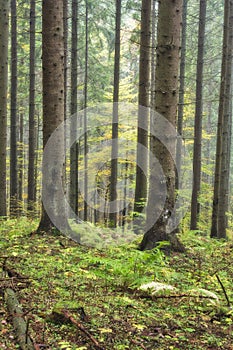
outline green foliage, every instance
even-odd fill
[[[231,243],[212,240],[195,232],[187,232],[183,236],[183,242],[188,246],[186,255],[175,254],[167,257],[157,248],[151,251],[140,252],[137,248],[139,241],[116,247],[112,246],[101,250],[78,245],[65,237],[57,235],[28,235],[36,228],[38,223],[24,218],[18,220],[2,220],[0,227],[0,248],[7,258],[6,265],[8,269],[13,269],[29,279],[30,283],[22,289],[16,279],[12,282],[17,291],[23,308],[28,312],[27,317],[31,318],[29,332],[38,344],[42,336],[51,349],[90,349],[89,339],[72,325],[64,322],[57,324],[50,316],[55,309],[67,309],[106,349],[141,349],[140,344],[144,344],[145,348],[172,349],[207,349],[211,347],[229,349],[232,343],[231,329],[233,322],[232,310],[228,306],[222,289],[216,277],[218,274],[231,303],[233,299],[232,284],[233,272],[232,263],[232,247]],[[165,292],[158,290],[152,297],[145,291],[140,291],[140,285],[155,282],[159,285],[169,285],[174,286]],[[80,308],[84,309],[89,321],[83,321],[79,313]],[[92,231],[97,230],[97,235],[105,233],[105,229],[93,227]],[[132,331],[137,342],[132,344]],[[16,350],[15,345],[10,343],[9,348]],[[4,331],[1,335],[5,340]]]

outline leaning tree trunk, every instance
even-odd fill
[[[9,29],[9,0],[1,0],[0,3],[0,67],[0,148],[1,152],[0,161],[0,216],[7,216],[7,209],[6,186],[6,157],[7,135],[7,97],[8,75],[8,51]]]
[[[200,0],[199,22],[198,43],[197,71],[196,74],[196,99],[195,116],[194,139],[193,164],[193,186],[191,206],[191,218],[190,229],[195,231],[198,227],[198,219],[200,211],[200,206],[199,199],[201,183],[201,161],[202,139],[202,124],[203,102],[203,70],[204,62],[203,64],[204,55],[205,33],[206,11],[207,0]]]
[[[175,186],[176,178],[174,152],[176,145],[175,135],[171,135],[171,129],[169,125],[173,125],[175,129],[177,109],[178,95],[178,79],[179,65],[180,37],[182,14],[182,0],[175,0],[172,2],[169,0],[163,0],[159,5],[157,36],[157,57],[155,79],[155,99],[154,107],[156,112],[152,119],[150,141],[151,139],[150,148],[154,158],[150,160],[151,171],[150,175],[149,192],[147,211],[147,221],[148,229],[144,236],[140,246],[142,250],[154,248],[159,241],[170,241],[172,249],[179,250],[183,248],[175,235],[167,231],[166,223],[167,217],[173,211],[175,203]],[[162,169],[162,174],[157,171],[159,167],[156,159],[158,160]],[[165,143],[159,140],[158,131],[162,136]],[[154,219],[157,215],[157,220]]]

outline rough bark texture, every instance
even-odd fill
[[[150,227],[145,234],[141,243],[140,250],[151,249],[160,241],[171,241],[171,249],[182,250],[181,246],[175,235],[170,234],[166,229],[166,222],[165,218],[166,214],[172,212],[175,201],[175,181],[176,177],[174,159],[174,152],[176,144],[175,138],[171,136],[171,131],[166,123],[157,124],[158,120],[155,115],[152,121],[151,129],[152,131],[150,147],[151,151],[154,155],[153,159],[150,159],[150,178],[147,217],[147,223]],[[157,37],[157,55],[155,79],[155,97],[154,106],[155,110],[164,120],[169,121],[175,128],[177,110],[178,94],[178,79],[179,63],[180,37],[182,14],[182,0],[176,0],[172,2],[169,0],[159,2]],[[154,128],[158,130],[166,138],[166,145],[154,136]],[[158,164],[155,160],[155,158],[159,161],[163,174],[158,174]],[[166,190],[165,201],[161,200],[164,196]],[[159,217],[155,220],[156,215]]]
[[[218,223],[218,238],[227,238],[227,233],[226,231],[227,227],[227,216],[229,197],[229,175],[230,159],[231,151],[230,153],[231,139],[231,130],[232,126],[231,124],[232,120],[230,106],[231,108],[232,77],[233,45],[233,1],[230,0],[229,3],[228,40],[227,54],[226,61],[226,68],[225,89],[223,107],[223,117],[222,140],[221,165],[220,175],[219,198]]]
[[[64,120],[64,48],[63,25],[63,0],[57,0],[55,4],[53,0],[47,0],[42,2],[42,56],[43,78],[43,146],[45,147],[48,140],[55,130]],[[61,127],[56,133],[55,143],[53,153],[49,155],[54,162],[50,162],[48,157],[43,167],[42,192],[42,198],[49,198],[49,210],[53,217],[58,219],[60,223],[64,221],[63,225],[66,227],[67,223],[64,210],[61,206],[63,198],[59,198],[59,192],[58,188],[63,178],[64,144],[64,131]],[[37,231],[40,232],[48,231],[54,226],[43,206],[41,220]],[[50,163],[54,164],[55,168],[52,167]],[[45,171],[47,181],[45,181]]]
[[[114,71],[114,81],[113,104],[112,132],[112,143],[111,166],[110,191],[110,212],[109,216],[110,226],[115,227],[117,226],[117,184],[118,162],[118,113],[119,91],[119,84],[120,62],[120,42],[121,20],[121,0],[116,0],[116,7],[115,42],[115,48]]]
[[[18,187],[17,180],[17,126],[18,122],[17,109],[17,21],[16,0],[11,0],[11,111],[10,142],[10,214],[14,216],[17,214]]]
[[[221,77],[221,81],[219,99],[218,121],[217,130],[217,134],[216,153],[215,162],[214,185],[214,194],[213,199],[212,214],[211,237],[218,237],[218,221],[219,203],[220,175],[221,165],[222,143],[223,118],[224,114],[224,102],[226,79],[227,53],[228,49],[228,44],[229,22],[229,0],[225,0],[224,9],[224,26],[223,37],[222,58]]]
[[[86,4],[85,25],[85,68],[84,89],[84,170],[85,168],[84,175],[84,221],[87,221],[88,217],[88,206],[87,202],[88,194],[88,150],[87,119],[87,114],[86,114],[88,94],[88,68],[89,46],[88,34],[89,20],[89,10],[88,5],[89,7],[88,1],[86,0]]]
[[[188,0],[183,0],[183,4],[182,25],[182,33],[181,48],[180,71],[180,76],[179,99],[178,108],[177,129],[178,137],[177,141],[176,156],[176,162],[177,172],[179,175],[181,167],[182,146],[183,124],[184,99],[185,87],[185,78],[186,56],[186,43],[187,21],[187,6]],[[179,185],[177,180],[176,188],[179,189]]]
[[[15,293],[12,289],[8,288],[5,291],[5,299],[7,306],[8,309],[12,317],[13,323],[20,349],[25,350],[33,350],[34,348],[33,342],[27,333],[27,326],[25,321],[23,317],[23,312],[16,297]]]
[[[8,50],[9,28],[9,1],[5,0],[1,0],[0,3],[0,216],[7,216],[6,186],[6,155],[7,133],[7,94],[8,72]]]
[[[202,139],[202,127],[203,99],[202,95],[203,87],[203,79],[204,53],[205,33],[206,11],[207,1],[205,0],[201,0],[200,3],[199,20],[198,43],[197,72],[196,70],[196,98],[195,115],[194,138],[193,163],[193,186],[191,208],[191,220],[190,229],[195,230],[198,228],[198,218],[200,210],[199,196],[200,192],[201,180],[201,161]]]
[[[71,60],[71,106],[70,110],[71,112],[71,116],[77,113],[78,109],[77,108],[77,95],[78,73],[78,57],[77,53],[78,29],[77,23],[78,21],[78,0],[72,0],[72,37]],[[73,211],[78,215],[78,143],[74,143],[70,149],[70,205]],[[76,118],[72,119],[71,130],[70,130],[72,140],[77,134],[77,122]]]
[[[30,80],[29,87],[29,141],[28,145],[29,149],[28,156],[28,210],[33,210],[36,199],[35,196],[35,19],[35,0],[31,0],[30,5],[30,71],[29,76]]]
[[[143,145],[147,150],[148,146],[148,124],[149,108],[140,109],[140,106],[149,107],[149,99],[150,67],[151,52],[150,48],[151,44],[151,9],[152,5],[151,0],[142,0],[141,11],[141,28],[140,51],[139,81],[139,97],[138,101],[139,105],[137,140],[138,145]],[[147,197],[147,173],[144,173],[148,166],[148,155],[145,149],[144,153],[141,148],[137,146],[137,157],[136,180],[135,194],[134,211],[136,213],[140,213],[143,211]]]

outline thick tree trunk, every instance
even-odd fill
[[[139,107],[137,137],[137,157],[135,197],[134,204],[134,213],[141,213],[144,209],[147,197],[147,172],[145,173],[148,167],[148,154],[147,150],[148,146],[148,138],[149,108],[149,102],[150,68],[150,64],[151,52],[150,48],[151,44],[151,0],[142,0],[141,11],[141,28],[140,51],[139,80],[139,96],[138,101]],[[140,109],[140,106],[143,106],[147,108]],[[141,145],[145,147],[145,149],[140,147]],[[136,224],[140,224],[140,220],[139,222]]]
[[[8,51],[9,29],[9,0],[0,0],[0,153],[0,216],[7,216],[7,209],[6,186],[6,157],[7,135],[7,97],[8,75]]]
[[[157,57],[155,79],[155,100],[154,107],[156,112],[153,117],[151,127],[151,138],[150,148],[154,158],[150,160],[150,174],[149,193],[147,209],[147,221],[148,229],[144,236],[140,246],[141,250],[152,249],[160,241],[170,241],[172,249],[181,250],[181,246],[175,235],[170,234],[166,227],[167,217],[173,210],[175,202],[175,186],[176,178],[174,157],[175,155],[176,141],[174,137],[171,133],[168,122],[175,127],[176,119],[178,96],[178,77],[179,65],[180,35],[182,15],[182,0],[176,0],[172,2],[165,0],[159,3],[157,37]],[[158,130],[167,144],[165,144],[157,138],[155,130]],[[158,160],[162,169],[162,174],[158,172],[159,167],[158,162],[154,159]],[[157,215],[158,219],[154,219]]]
[[[202,124],[203,102],[202,92],[203,90],[203,77],[204,55],[205,33],[206,12],[207,0],[200,0],[199,22],[198,43],[197,71],[196,74],[196,99],[195,116],[194,139],[193,164],[193,186],[191,208],[191,220],[190,229],[195,231],[198,227],[198,219],[200,211],[200,205],[199,200],[201,181],[201,161],[202,139]]]
[[[45,148],[47,142],[52,134],[56,136],[54,140],[52,153],[44,155],[43,165],[42,192],[42,198],[44,205],[46,202],[46,210],[50,213],[49,217],[43,205],[42,210],[42,216],[37,232],[47,232],[54,226],[53,222],[59,223],[59,228],[64,227],[64,229],[69,230],[65,209],[63,206],[64,201],[60,190],[59,189],[63,181],[64,167],[64,128],[60,128],[53,134],[56,129],[64,120],[64,47],[63,24],[63,0],[57,0],[55,5],[54,0],[47,0],[42,2],[42,54],[43,76],[43,147]],[[51,220],[52,215],[53,223]]]
[[[170,241],[172,249],[181,250],[181,246],[175,235],[171,235],[167,230],[166,226],[167,222],[167,217],[173,210],[175,202],[175,183],[176,177],[174,159],[174,152],[176,145],[176,141],[170,130],[168,122],[175,127],[176,119],[178,96],[178,80],[179,64],[180,36],[182,13],[182,0],[177,0],[172,3],[168,0],[165,0],[159,3],[159,10],[157,36],[157,56],[155,78],[155,96],[154,107],[156,112],[153,117],[151,127],[151,151],[154,155],[151,161],[149,192],[147,211],[147,223],[148,229],[144,236],[140,246],[141,250],[152,249],[160,241]],[[165,144],[154,135],[157,134],[159,129],[159,134],[164,135]],[[158,173],[159,168],[158,163],[155,159],[159,161],[163,174]],[[157,215],[158,219],[154,219]]]

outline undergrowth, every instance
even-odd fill
[[[187,249],[186,254],[172,254],[166,257],[159,248],[150,251],[142,252],[137,249],[139,241],[126,244],[98,249],[79,245],[65,237],[57,235],[28,235],[37,227],[37,222],[24,218],[17,220],[6,220],[0,222],[0,257],[3,266],[4,260],[8,270],[16,271],[22,276],[28,278],[28,284],[22,284],[12,278],[10,282],[11,287],[15,289],[29,323],[29,331],[36,344],[45,344],[48,349],[82,350],[95,348],[90,339],[73,325],[54,319],[53,311],[67,309],[93,335],[106,350],[138,349],[233,349],[232,342],[233,317],[231,307],[233,298],[232,285],[233,276],[232,257],[232,242],[213,240],[197,232],[186,232],[181,238]],[[0,349],[18,349],[11,322],[2,297],[0,332]],[[156,282],[175,287],[170,290],[140,290],[140,285]],[[1,291],[5,288],[6,283],[4,270],[1,277]],[[98,236],[102,230],[98,227]]]

